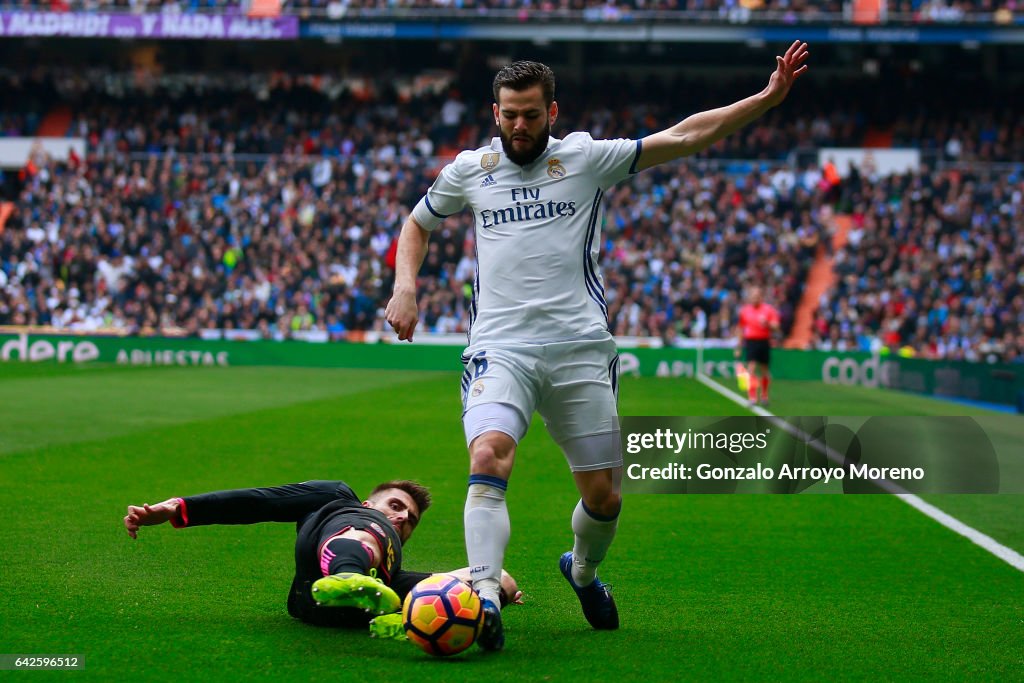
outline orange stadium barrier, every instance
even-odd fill
[[[68,133],[69,128],[72,120],[73,114],[71,110],[68,106],[62,105],[53,109],[46,114],[41,121],[36,135],[39,137],[65,137]]]
[[[876,25],[881,23],[883,13],[885,9],[885,0],[853,0],[852,13],[852,20],[854,24],[867,25]]]
[[[0,235],[3,235],[5,224],[13,212],[14,208],[14,204],[9,202],[0,202]]]
[[[893,147],[893,134],[891,129],[887,129],[869,128],[865,133],[863,147],[868,148],[881,148],[888,149]]]
[[[805,289],[795,313],[793,326],[788,337],[783,344],[784,348],[793,349],[809,349],[813,336],[813,321],[821,296],[830,290],[835,284],[835,279],[833,258],[829,256],[823,245],[819,245],[815,260],[808,273]],[[847,215],[838,215],[833,217],[833,253],[845,247],[853,218]]]
[[[280,16],[281,12],[281,0],[251,0],[247,14],[249,17],[258,18],[276,18]]]

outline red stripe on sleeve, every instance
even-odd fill
[[[188,526],[188,515],[186,501],[182,498],[177,498],[179,505],[179,515],[180,519],[176,518],[172,518],[170,521],[174,528],[183,528]]]

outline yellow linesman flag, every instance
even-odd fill
[[[748,370],[742,362],[736,360],[735,365],[735,372],[739,389],[743,392],[748,391],[749,387],[750,378]]]

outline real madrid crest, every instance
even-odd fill
[[[482,381],[477,381],[473,386],[471,392],[472,397],[476,397],[483,393],[484,389],[484,385]]]
[[[567,175],[567,171],[558,158],[553,158],[548,161],[547,173],[552,179],[559,180],[563,178]]]
[[[480,164],[484,171],[489,172],[496,168],[500,160],[500,155],[497,153],[487,153],[482,155]]]

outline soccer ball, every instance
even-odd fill
[[[449,656],[460,652],[470,647],[482,629],[483,623],[483,612],[481,600],[475,591],[465,582],[450,575],[438,574],[419,582],[405,598],[402,612],[404,628],[409,639],[430,655]]]

